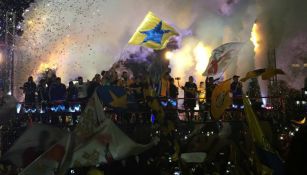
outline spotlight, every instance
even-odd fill
[[[16,109],[17,114],[19,114],[21,111],[22,106],[19,102],[18,104],[17,102]]]

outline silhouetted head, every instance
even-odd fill
[[[189,76],[189,82],[192,83],[193,83],[194,79],[193,76]]]

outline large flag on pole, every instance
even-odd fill
[[[246,114],[246,119],[248,126],[249,131],[253,140],[257,155],[257,159],[262,163],[256,162],[257,168],[260,172],[262,174],[263,174],[267,173],[270,168],[273,175],[283,175],[284,173],[283,168],[283,164],[278,154],[271,146],[264,133],[254,112],[251,106],[251,103],[247,96],[243,96],[244,110]]]
[[[166,48],[167,44],[171,37],[178,34],[175,29],[162,20],[151,12],[148,12],[148,13],[145,18],[131,38],[128,43],[131,44],[135,45],[139,45],[151,48],[156,50],[160,50]]]
[[[222,45],[213,50],[210,59],[210,61],[206,70],[203,74],[205,76],[213,76],[224,72],[230,64],[237,56],[243,45],[243,43],[239,42],[231,42]]]
[[[228,79],[216,86],[213,91],[211,99],[211,112],[214,119],[219,119],[226,109],[231,105],[232,101],[232,100],[229,95],[230,93],[231,79]]]

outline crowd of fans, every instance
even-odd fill
[[[179,82],[180,78],[174,78],[170,76],[171,70],[169,69],[162,73],[161,76],[157,82],[148,81],[146,75],[142,74],[136,74],[126,71],[118,71],[111,69],[108,71],[103,71],[99,74],[96,74],[92,80],[84,81],[82,77],[78,77],[74,81],[70,81],[67,86],[61,82],[61,78],[53,74],[51,76],[40,79],[38,85],[34,82],[33,77],[29,77],[27,82],[23,85],[22,89],[25,95],[25,106],[46,105],[67,102],[82,102],[86,103],[98,86],[115,86],[122,87],[129,94],[134,96],[138,104],[146,104],[145,93],[147,86],[152,86],[155,90],[156,95],[159,96],[161,104],[164,108],[178,109],[179,91],[180,89],[184,91],[183,106],[186,118],[191,122],[194,118],[197,111],[202,120],[206,120],[210,118],[210,106],[212,101],[211,97],[214,89],[218,84],[218,79],[214,79],[213,77],[209,77],[204,81],[196,83],[193,76],[189,76],[188,80],[182,87]],[[169,158],[174,151],[172,146],[166,146],[170,143],[166,143],[138,157],[144,164],[137,162],[133,156],[125,161],[127,165],[122,165],[120,161],[112,164],[102,167],[106,174],[121,174],[125,172],[135,173],[137,167],[139,174],[149,173],[149,170],[153,174],[158,174],[165,170],[168,174],[182,173],[177,170],[178,166],[173,162],[169,162]],[[208,144],[202,144],[202,141],[214,138],[211,144],[211,147],[203,151],[208,152],[214,149],[216,145],[222,145],[218,142],[223,140],[219,138],[218,130],[214,135],[208,135],[214,127],[209,127],[207,122],[204,128],[209,130],[205,132],[202,129],[200,136],[196,137],[191,137],[196,140],[185,139],[192,129],[187,125],[176,125],[176,137],[180,138],[182,151],[192,151],[189,146],[193,145],[204,149]],[[186,168],[186,171],[196,171],[191,174],[205,174],[202,172],[224,172],[229,169],[229,164],[228,159],[232,153],[226,149],[221,151],[224,155],[213,155],[214,159],[201,164],[180,165],[182,169]],[[234,74],[232,82],[230,87],[233,99],[233,103],[232,107],[236,109],[241,109],[243,92],[241,83],[238,76]],[[242,143],[244,126],[243,120],[230,123],[232,130],[232,138],[235,143]],[[260,97],[260,90],[257,86],[257,80],[253,79],[249,85],[247,93],[250,97]],[[133,130],[127,130],[127,128],[121,128],[128,134],[135,133],[144,135],[145,132],[151,133],[151,128],[146,126],[137,126],[142,127],[142,132],[134,130],[137,125],[133,125]],[[219,129],[219,122],[212,122],[213,125]],[[281,130],[282,127],[276,128],[273,127],[274,130]],[[251,98],[252,103],[256,103],[255,99]],[[259,118],[263,119],[264,115],[260,115]],[[278,133],[274,133],[277,139]],[[198,104],[199,109],[195,110]],[[276,126],[281,124],[276,122]],[[89,168],[85,168],[85,173],[88,169]],[[186,126],[188,129],[184,132]],[[169,139],[160,139],[164,141]],[[272,120],[277,119],[272,117]]]
[[[51,76],[40,79],[38,85],[33,81],[33,77],[31,75],[21,88],[25,96],[24,105],[30,107],[38,104],[44,107],[49,104],[55,104],[63,102],[71,102],[69,103],[80,102],[85,104],[87,100],[93,93],[96,87],[101,86],[118,86],[124,88],[128,95],[133,95],[137,104],[145,104],[144,90],[147,86],[151,86],[155,89],[157,96],[159,96],[162,106],[172,107],[178,110],[178,99],[183,99],[178,97],[180,88],[184,91],[183,106],[187,120],[192,120],[194,117],[195,108],[198,103],[199,115],[204,120],[210,118],[210,109],[212,93],[217,84],[217,78],[215,81],[213,77],[209,77],[204,81],[199,82],[197,86],[194,79],[191,75],[183,87],[179,85],[180,78],[173,78],[170,74],[171,70],[167,69],[161,76],[160,80],[157,82],[153,82],[149,85],[146,76],[141,74],[134,75],[126,71],[122,71],[119,77],[117,70],[111,69],[108,71],[103,71],[99,74],[96,74],[92,80],[84,82],[83,77],[79,77],[68,83],[68,87],[61,82],[61,78],[53,74]],[[234,103],[237,106],[242,106],[242,85],[238,80],[238,76],[234,75],[233,78],[233,82],[231,85],[231,91],[235,100]],[[176,85],[175,80],[179,83]]]

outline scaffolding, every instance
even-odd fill
[[[5,30],[6,28],[5,35],[5,56],[3,73],[4,85],[4,89],[7,94],[13,95],[14,93],[14,61],[15,63],[14,56],[15,41],[16,29],[16,14],[13,12],[6,12],[6,25]]]
[[[268,91],[269,89],[269,96],[275,96],[273,97],[279,96],[281,95],[279,91],[279,87],[277,77],[277,75],[276,75],[269,79]],[[276,57],[276,51],[274,47],[273,49],[269,49],[268,54],[268,68],[271,69],[275,69],[277,68]],[[267,101],[275,108],[281,108],[280,103],[281,102],[277,100],[279,99],[268,99],[271,101]]]

